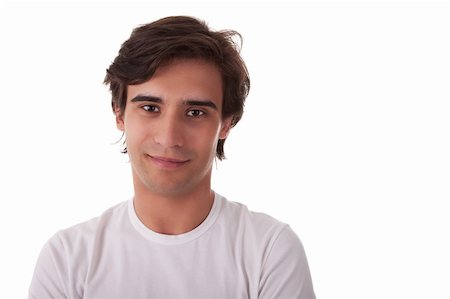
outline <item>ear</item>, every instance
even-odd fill
[[[123,132],[125,129],[123,117],[123,113],[121,113],[120,108],[115,108],[115,111],[116,125],[119,130]]]
[[[221,127],[219,134],[219,139],[223,139],[227,138],[228,135],[231,129],[232,116],[226,117],[228,118],[223,119]]]

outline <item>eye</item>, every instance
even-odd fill
[[[159,112],[159,108],[157,106],[151,105],[145,105],[141,107],[143,109],[148,112]]]
[[[187,115],[193,117],[197,117],[201,116],[205,114],[205,112],[200,110],[194,109],[193,110],[189,110],[187,113]]]

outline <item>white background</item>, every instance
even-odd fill
[[[119,153],[121,146],[110,108],[110,95],[102,82],[107,68],[134,27],[170,15],[191,15],[206,20],[213,29],[236,29],[244,38],[242,54],[249,68],[252,84],[243,119],[233,130],[225,145],[227,160],[218,163],[213,178],[214,189],[231,200],[243,202],[253,210],[265,212],[291,225],[303,241],[309,261],[317,297],[325,299],[442,299],[450,297],[449,166],[449,13],[447,2],[415,1],[263,3],[253,2],[136,2],[131,3],[85,2],[73,3],[1,3],[1,89],[0,93],[1,163],[1,233],[0,298],[26,298],[36,259],[43,244],[58,230],[99,215],[107,208],[132,196],[130,172],[126,156]]]

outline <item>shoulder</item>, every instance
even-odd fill
[[[277,236],[276,240],[269,249],[265,257],[261,273],[260,288],[260,298],[292,298],[311,299],[315,298],[309,266],[304,248],[300,240],[293,230],[288,226]],[[282,284],[283,288],[279,288]]]
[[[239,202],[230,201],[223,197],[222,196],[223,206],[223,221],[229,230],[237,236],[241,235],[242,237],[246,239],[246,243],[250,242],[266,251],[270,248],[284,231],[288,231],[284,235],[293,239],[297,238],[294,232],[290,229],[289,225],[265,213],[252,211],[246,205]]]
[[[236,224],[241,224],[252,227],[263,231],[270,230],[279,230],[288,225],[265,213],[252,211],[244,204],[239,202],[231,201],[222,196],[223,206],[223,213],[225,217],[229,220],[234,220]]]
[[[245,205],[234,202],[225,202],[225,214],[228,214],[230,219],[234,220],[239,229],[244,232],[242,244],[245,244],[248,250],[246,254],[246,259],[251,261],[258,266],[259,289],[258,293],[260,298],[289,298],[310,299],[315,298],[310,271],[305,251],[302,243],[299,237],[289,225],[278,220],[266,214],[250,211]]]
[[[127,211],[128,201],[124,201],[104,211],[101,215],[59,231],[48,241],[49,244],[55,246],[60,246],[64,247],[66,253],[75,252],[93,242],[96,236],[103,231],[110,229],[116,225],[114,224],[121,220],[123,216],[127,215]]]
[[[35,268],[29,291],[30,298],[47,298],[49,293],[53,294],[57,298],[69,297],[72,298],[80,298],[83,291],[83,284],[88,268],[90,258],[97,239],[106,231],[112,229],[120,219],[120,216],[126,215],[127,207],[127,203],[123,202],[114,206],[106,211],[100,216],[59,231],[50,238],[43,247],[39,255]]]
[[[244,250],[245,262],[251,264],[251,267],[256,267],[257,271],[260,298],[315,298],[308,263],[303,245],[298,236],[289,225],[278,220],[271,216],[264,213],[250,211],[244,204],[223,199],[223,206],[224,221],[229,233],[233,235],[233,240]]]

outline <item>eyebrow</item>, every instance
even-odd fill
[[[213,109],[218,110],[217,106],[214,102],[210,100],[194,99],[187,99],[183,101],[183,104],[187,106],[201,106],[213,108]],[[136,96],[129,101],[134,102],[148,102],[163,103],[162,99],[158,97],[149,95],[138,95]]]
[[[136,96],[129,101],[134,102],[144,102],[142,101],[151,102],[162,103],[162,102],[161,98],[153,96],[143,95],[138,95]]]

